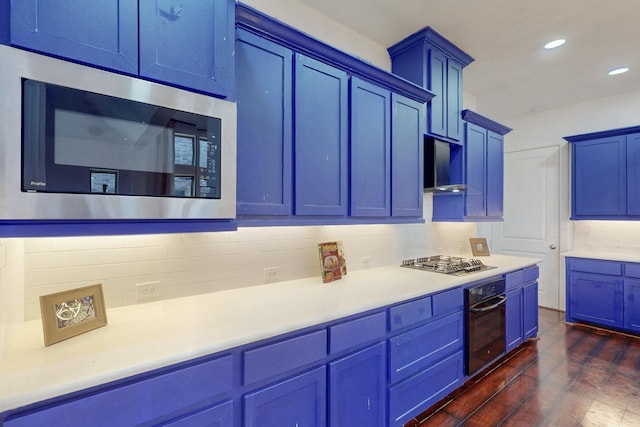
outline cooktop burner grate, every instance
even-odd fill
[[[479,259],[442,255],[430,256],[403,260],[401,266],[420,270],[460,276],[490,269],[497,268],[495,267],[486,265]]]

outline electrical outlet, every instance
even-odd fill
[[[159,287],[160,281],[154,281],[152,282],[148,282],[136,284],[136,300],[148,300],[157,298],[159,291]]]
[[[370,267],[370,258],[369,256],[365,256],[361,258],[361,264],[362,268],[367,269]]]
[[[267,268],[264,268],[264,279],[265,283],[273,283],[278,281],[278,277],[279,267],[271,267]]]

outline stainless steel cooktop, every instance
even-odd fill
[[[469,258],[441,255],[430,256],[412,259],[403,260],[401,266],[403,267],[452,275],[461,276],[487,270],[496,268],[497,267],[485,265],[481,260],[474,258]]]

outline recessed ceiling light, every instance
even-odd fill
[[[553,49],[563,45],[567,41],[564,39],[556,39],[558,40],[551,41],[545,44],[544,47],[546,49]]]
[[[629,67],[621,67],[612,70],[608,72],[608,75],[616,75],[624,73],[628,71],[629,71]]]

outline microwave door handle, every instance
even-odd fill
[[[506,297],[501,295],[496,298],[500,300],[499,301],[493,304],[479,308],[470,308],[470,311],[474,313],[480,313],[489,311],[494,309],[502,305],[506,302],[507,298]]]

